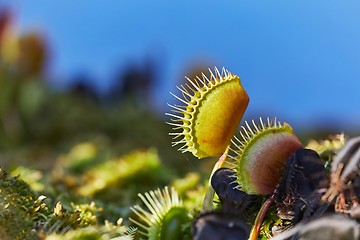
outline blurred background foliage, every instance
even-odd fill
[[[33,163],[40,167],[49,167],[53,166],[54,153],[69,150],[78,143],[89,141],[99,148],[107,148],[108,156],[118,156],[135,149],[144,149],[152,147],[157,149],[167,165],[175,164],[180,155],[171,147],[171,141],[167,134],[170,129],[161,116],[155,112],[151,105],[149,89],[154,80],[152,74],[151,66],[144,69],[131,66],[119,77],[118,83],[107,96],[101,96],[85,81],[83,76],[77,76],[72,87],[67,92],[49,88],[47,84],[45,69],[48,59],[48,46],[41,34],[33,32],[18,35],[11,30],[11,14],[5,10],[1,14],[1,40],[0,105],[0,129],[1,133],[0,144],[2,150],[2,163],[8,165],[15,164],[15,161],[22,161],[18,158],[36,159]],[[87,150],[94,154],[95,149],[90,147],[83,150],[85,155]]]
[[[38,31],[21,34],[14,32],[11,24],[12,16],[10,11],[4,10],[0,12],[0,166],[2,172],[0,211],[2,216],[10,221],[0,222],[2,239],[12,239],[17,233],[3,231],[9,227],[6,222],[16,222],[18,229],[32,228],[33,215],[29,209],[36,209],[33,216],[38,216],[39,211],[47,222],[42,225],[45,235],[67,232],[70,228],[75,229],[100,224],[80,233],[80,240],[88,230],[90,235],[110,236],[115,237],[126,230],[119,228],[123,220],[116,225],[118,218],[127,218],[130,214],[130,206],[140,202],[136,194],[168,185],[176,185],[182,196],[190,194],[186,199],[195,199],[190,205],[200,201],[194,192],[206,181],[209,161],[197,162],[189,154],[185,157],[171,147],[171,139],[168,135],[170,128],[166,123],[164,118],[154,111],[149,90],[154,81],[153,69],[149,63],[144,69],[131,66],[123,73],[117,76],[117,85],[105,96],[100,95],[82,76],[77,76],[72,87],[65,91],[51,88],[47,83],[46,66],[49,60],[49,47],[47,42]],[[18,199],[17,190],[25,194],[14,206],[12,199]],[[32,239],[35,235],[24,230],[19,238],[27,236]],[[25,211],[12,213],[26,201]],[[75,239],[76,232],[67,234]],[[86,214],[89,208],[90,215],[81,216],[77,214]],[[48,239],[61,239],[54,235]],[[30,216],[23,219],[23,213]],[[32,203],[39,197],[38,203]],[[13,208],[6,207],[11,203]],[[8,187],[12,192],[7,192]]]

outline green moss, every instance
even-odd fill
[[[12,177],[0,167],[0,233],[1,239],[39,239],[35,231],[35,226],[37,222],[44,220],[49,212],[46,205],[43,201],[45,198],[41,196],[39,197],[31,190],[28,184],[16,177]]]

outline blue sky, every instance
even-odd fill
[[[296,126],[316,127],[320,124],[336,124],[337,129],[347,131],[350,125],[360,130],[360,113],[359,109],[360,97],[360,1],[351,0],[343,1],[328,0],[270,1],[216,1],[196,0],[168,1],[164,0],[146,1],[133,0],[129,1],[110,0],[106,1],[68,0],[37,1],[31,0],[4,0],[3,5],[11,6],[16,18],[16,25],[20,31],[35,29],[41,30],[49,40],[53,55],[51,73],[58,78],[66,79],[79,72],[86,72],[93,76],[101,88],[106,88],[117,67],[126,67],[129,62],[141,63],[149,55],[159,60],[161,86],[157,87],[155,94],[160,111],[166,111],[166,102],[174,101],[167,92],[174,91],[175,85],[191,65],[199,61],[208,62],[209,66],[225,67],[239,76],[250,97],[250,102],[246,117],[269,116],[276,116]]]

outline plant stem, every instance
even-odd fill
[[[215,192],[211,185],[211,180],[212,176],[217,169],[221,168],[224,164],[227,157],[228,152],[230,147],[230,144],[226,149],[222,156],[220,157],[214,166],[209,179],[209,185],[205,196],[203,201],[202,210],[204,212],[210,211],[214,209],[213,202],[213,200]]]
[[[267,211],[271,205],[274,201],[275,197],[275,193],[273,193],[264,203],[261,208],[257,215],[253,226],[249,237],[249,240],[256,240],[258,237],[261,226]]]

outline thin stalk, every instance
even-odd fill
[[[207,191],[203,201],[202,210],[204,212],[210,211],[214,209],[213,202],[213,200],[215,192],[211,185],[211,180],[212,176],[217,169],[221,168],[224,164],[226,160],[230,145],[226,148],[226,149],[222,156],[220,157],[214,166],[209,179],[209,182]]]
[[[275,199],[275,193],[273,193],[270,198],[269,198],[265,201],[257,215],[248,240],[256,240],[258,237],[262,223],[269,208],[271,206]]]

